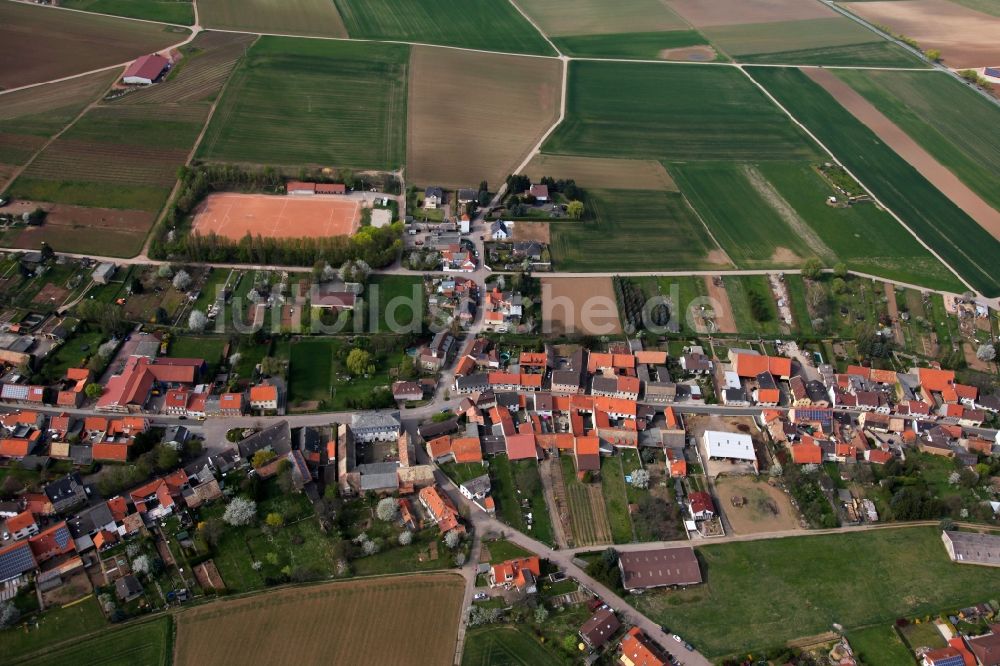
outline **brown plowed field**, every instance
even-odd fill
[[[942,52],[944,63],[953,68],[969,68],[1000,65],[1000,17],[982,13],[947,0],[893,0],[886,1],[842,3],[845,8],[871,22],[886,26],[895,33],[904,35],[917,41],[922,49],[936,48]]]
[[[5,245],[20,248],[39,248],[43,240],[58,251],[109,256],[133,256],[139,253],[145,238],[155,219],[155,213],[142,211],[84,207],[69,205],[17,200],[4,210],[16,213],[30,212],[38,205],[48,212],[44,224],[36,227],[26,227],[15,236],[6,239]]]
[[[161,25],[80,12],[74,12],[16,2],[1,2],[0,7],[0,89],[17,87],[52,80],[103,67],[125,62],[184,40],[190,31],[174,28],[168,29]]]
[[[882,140],[993,236],[1000,240],[1000,213],[981,198],[901,129],[856,91],[829,70],[810,68],[803,71],[832,95],[849,111],[876,134]]]
[[[337,195],[295,196],[277,196],[254,194],[221,193],[210,195],[199,207],[194,219],[193,230],[202,234],[213,233],[236,241],[247,235],[275,238],[288,238],[342,236],[350,235],[357,231],[360,220],[360,202]]]
[[[411,49],[407,144],[407,180],[418,184],[451,187],[472,187],[483,179],[494,185],[513,171],[556,120],[559,114],[561,63],[556,59],[523,57],[416,46]]]
[[[539,180],[546,176],[558,179],[573,179],[581,188],[592,188],[636,190],[656,190],[677,191],[677,186],[662,164],[654,160],[626,159],[544,154],[540,154],[534,156],[523,172],[533,180]]]
[[[836,17],[836,13],[818,2],[812,2],[797,0],[666,0],[666,4],[697,28],[712,26],[802,20]]]
[[[709,297],[719,305],[714,308],[716,330],[720,333],[738,333],[729,298],[724,286],[716,286],[712,276],[705,276],[704,280]]]
[[[464,579],[453,573],[340,582],[281,590],[234,600],[220,601],[184,611],[176,616],[177,632],[174,660],[175,666],[288,666],[302,664],[385,664],[443,666],[453,664],[464,589]]]
[[[568,278],[542,277],[542,296],[543,326],[553,333],[603,335],[621,334],[622,330],[616,304],[612,278],[606,277]],[[591,317],[584,317],[588,309]]]

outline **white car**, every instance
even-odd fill
[[[679,643],[683,643],[683,642],[682,638],[678,635],[676,634],[672,634],[672,638]]]
[[[483,600],[488,598],[488,594],[480,592],[482,593],[476,593],[474,596],[474,600]]]

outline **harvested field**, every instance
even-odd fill
[[[559,333],[585,335],[608,335],[622,333],[611,277],[577,278],[565,278],[541,277],[543,326],[553,333]],[[589,319],[584,319],[584,310],[589,306],[591,315]]]
[[[167,80],[157,85],[133,89],[128,94],[113,100],[114,104],[132,105],[139,104],[188,103],[213,99],[222,88],[236,64],[257,37],[234,33],[209,32],[201,32],[192,43],[184,48],[184,56],[177,68],[172,71]]]
[[[803,2],[799,0],[717,0],[713,2],[705,2],[701,0],[666,0],[666,4],[686,20],[698,28],[723,25],[766,23],[781,21],[793,21],[828,18],[836,16],[835,12],[818,2]]]
[[[557,60],[500,55],[426,47],[413,47],[411,51],[409,95],[407,154],[407,176],[412,182],[450,187],[469,187],[482,180],[497,184],[517,166],[559,116],[561,64]],[[474,88],[476,95],[465,94]]]
[[[715,481],[717,504],[737,535],[801,529],[798,516],[789,499],[788,495],[778,488],[770,485],[765,480],[747,476],[719,476]],[[735,497],[743,499],[743,506],[735,506],[731,500]]]
[[[26,227],[14,236],[6,238],[6,246],[37,249],[43,241],[51,245],[56,251],[75,252],[98,255],[130,257],[139,253],[145,238],[155,219],[155,214],[145,211],[98,208],[88,208],[70,205],[18,200],[11,206],[14,211],[30,211],[40,204],[48,213],[44,224],[36,227]]]
[[[512,240],[516,242],[530,241],[534,241],[546,244],[550,244],[550,234],[549,223],[545,222],[533,222],[519,221],[514,224]]]
[[[670,175],[659,161],[651,160],[639,160],[543,154],[539,153],[530,162],[523,172],[535,181],[547,176],[559,179],[574,179],[577,185],[585,189],[594,187],[625,190],[655,190],[676,191],[677,187]]]
[[[519,53],[554,55],[552,49],[535,28],[508,2],[469,2],[465,0],[409,0],[402,2],[395,0],[333,0],[352,38],[382,39]]]
[[[1000,60],[1000,17],[980,12],[947,0],[893,0],[885,1],[841,3],[845,8],[871,22],[886,26],[893,32],[916,40],[922,49],[940,49],[945,64],[954,68],[966,68],[996,65]]]
[[[678,64],[673,65],[585,61],[573,61],[569,71],[569,94],[566,119],[543,145],[546,153],[677,160],[759,160],[806,158],[816,155],[816,147],[763,93],[736,68]]]
[[[294,165],[313,164],[357,168],[395,168],[403,162],[406,121],[406,74],[408,54],[407,46],[273,37],[261,37],[232,76],[200,146],[198,156],[208,160]]]
[[[770,23],[757,23],[713,26],[702,30],[712,43],[731,55],[738,56],[750,54],[795,51],[805,49],[815,49],[883,41],[878,35],[850,19],[839,15],[826,18],[807,20],[787,20]]]
[[[2,2],[0,6],[0,89],[12,88],[55,79],[123,62],[182,41],[189,34],[186,30],[104,16],[59,10],[17,2]]]
[[[705,45],[665,49],[657,55],[661,59],[671,61],[706,62],[714,61],[718,58],[718,54],[713,47]]]
[[[248,235],[269,238],[294,238],[305,237],[314,238],[351,235],[357,230],[360,220],[360,202],[337,195],[317,195],[309,197],[279,196],[260,194],[218,193],[209,195],[196,211],[193,224],[193,232],[203,234],[213,233],[236,241]]]
[[[996,209],[1000,209],[1000,188],[996,187],[996,177],[1000,170],[1000,133],[982,130],[1000,124],[1000,112],[995,104],[985,99],[968,86],[943,73],[895,72],[872,70],[838,70],[837,75],[849,84],[891,120]]]
[[[629,255],[628,267],[630,271],[712,267],[721,264],[729,265],[730,261],[715,254],[718,247],[701,220],[684,198],[679,193],[648,190],[608,190],[590,189],[588,193],[586,216],[583,220],[550,222],[553,261],[559,271],[610,272],[622,270],[621,255],[608,248],[642,247],[645,251]]]
[[[609,2],[605,0],[518,0],[518,4],[539,26],[548,36],[586,35],[683,30],[689,26],[663,3],[657,0],[623,0],[619,2]]]
[[[247,31],[310,36],[347,37],[347,30],[332,0],[199,0],[198,5],[201,24],[205,27]]]
[[[728,295],[721,278],[710,276],[705,276],[704,281],[708,295],[715,305],[713,308],[715,325],[715,332],[726,334],[738,332]],[[714,283],[717,278],[720,284]]]
[[[1000,211],[991,206],[874,106],[859,93],[829,70],[821,69],[804,70],[810,78],[821,86],[901,157],[995,238],[1000,240]]]
[[[187,610],[177,616],[176,666],[206,666],[239,663],[247,666],[302,663],[309,664],[340,664],[363,663],[450,665],[454,657],[464,583],[462,577],[452,574],[430,575],[342,582],[274,591],[235,600],[227,600]],[[387,622],[391,623],[392,631],[386,631]]]

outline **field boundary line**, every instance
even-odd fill
[[[829,155],[833,161],[855,180],[876,203],[885,210],[916,239],[918,243],[922,246],[954,275],[967,289],[982,296],[980,292],[972,287],[958,271],[948,263],[927,243],[906,224],[898,214],[887,206],[845,165],[841,161],[814,133],[801,122],[741,65],[737,68],[774,104],[795,124]]]
[[[530,24],[534,27],[534,28],[552,48],[559,57],[564,55],[547,34],[541,28],[532,17],[527,14],[514,0],[509,0],[510,5]]]

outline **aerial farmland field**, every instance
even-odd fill
[[[376,578],[286,589],[191,608],[178,615],[176,666],[208,666],[238,663],[250,666],[289,663],[418,663],[430,666],[451,664],[454,656],[464,583],[460,576],[453,574],[429,574],[409,577]]]
[[[903,527],[896,529],[860,531],[854,533],[712,545],[696,548],[707,583],[687,590],[648,593],[635,600],[638,609],[655,621],[665,623],[696,645],[703,654],[714,659],[733,653],[744,654],[784,643],[792,639],[829,630],[832,623],[840,623],[847,630],[876,623],[893,623],[896,618],[939,613],[944,608],[959,608],[982,599],[983,590],[1000,587],[1000,570],[953,563],[947,558],[937,527]],[[858,568],[851,586],[844,586],[838,563],[847,562],[892,562],[892,566]]]
[[[579,271],[611,272],[626,269],[630,271],[712,268],[730,265],[724,254],[712,240],[702,222],[680,194],[673,192],[637,190],[607,190],[589,189],[586,220],[550,222],[553,261],[557,270],[570,272]],[[643,252],[630,252],[629,248],[643,247]]]
[[[738,57],[739,62],[752,63],[867,67],[930,67],[927,63],[896,44],[885,40],[880,40],[857,44],[764,53],[746,54]]]
[[[417,46],[411,48],[407,148],[407,178],[419,184],[453,187],[473,187],[482,180],[497,185],[515,169],[558,118],[559,112],[562,64],[556,59],[533,58]]]
[[[519,5],[539,26],[550,37],[577,35],[611,34],[684,30],[690,26],[663,3],[656,0],[623,0],[619,2],[609,2],[605,0],[518,0]]]
[[[772,159],[809,158],[817,154],[814,144],[736,68],[682,64],[668,65],[584,61],[571,63],[569,75],[569,95],[566,118],[544,145],[545,153],[680,160],[727,159]]]
[[[342,167],[385,169],[398,167],[403,162],[406,121],[406,79],[409,50],[407,46],[271,37],[260,37],[231,77],[197,154],[205,160],[296,166],[311,164]]]
[[[604,34],[569,36],[552,38],[554,42],[564,54],[579,57],[587,57],[639,59],[690,60],[711,61],[717,59],[718,55],[711,47],[707,47],[709,41],[701,34],[694,30],[676,30],[663,32],[648,32],[621,34]],[[695,49],[688,49],[693,46],[701,46],[707,48]],[[683,51],[689,54],[685,57],[679,57]]]
[[[191,0],[61,0],[58,6],[73,9],[139,19],[185,25],[192,25],[194,21],[194,12]]]
[[[392,0],[333,0],[352,38],[380,39],[530,54],[555,55],[541,34],[508,2],[494,2],[490,0],[409,0],[403,3]]]
[[[134,89],[125,95],[114,99],[112,104],[151,104],[195,102],[214,99],[225,83],[238,61],[257,38],[253,35],[205,31],[200,33],[190,44],[182,48],[184,55],[179,64],[172,69],[166,80],[158,85]]]
[[[800,121],[810,128],[823,143],[832,149],[841,161],[916,233],[933,248],[975,288],[988,295],[1000,295],[1000,279],[994,269],[1000,259],[1000,243],[923,178],[917,171],[887,147],[866,127],[836,102],[832,96],[797,69],[747,67],[753,77],[759,81]]]
[[[146,666],[167,666],[171,665],[172,619],[168,616],[161,616],[154,620],[133,624],[118,630],[107,629],[98,636],[60,647],[23,661],[14,660],[9,664],[30,664],[34,666],[58,666],[69,663],[87,663],[96,666],[132,666],[139,664]],[[114,641],[114,650],[107,650],[108,641]]]
[[[0,97],[0,184],[19,166],[25,164],[47,139],[65,127],[87,104],[96,100],[120,73],[116,70],[96,73],[61,82],[42,85],[13,92]]]
[[[818,237],[809,226],[781,196],[754,165],[733,163],[692,163],[672,166],[679,186],[711,230],[714,236],[740,268],[797,266],[810,257],[819,256],[831,264],[836,256]]]
[[[13,88],[72,75],[120,63],[183,41],[189,34],[188,30],[112,17],[67,11],[15,2],[2,2],[0,6],[0,89]]]
[[[677,188],[670,175],[659,161],[651,160],[637,160],[541,154],[534,156],[527,166],[524,173],[535,181],[547,176],[557,179],[572,179],[582,188],[657,190],[677,191]]]
[[[1000,111],[997,106],[944,73],[896,72],[869,70],[838,70],[836,74],[859,92],[891,120],[996,209],[1000,210],[1000,190],[997,186],[997,175],[1000,171],[1000,134],[983,129],[1000,125]]]
[[[162,207],[175,180],[177,168],[184,164],[207,114],[207,107],[194,105],[181,107],[100,106],[90,110],[71,128],[43,151],[25,170],[10,189],[17,198],[90,206],[143,210],[155,213]]]
[[[225,0],[198,0],[201,24],[206,27],[241,31],[310,36],[347,37],[347,32],[332,0]]]

